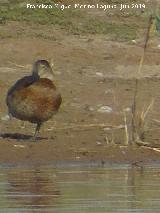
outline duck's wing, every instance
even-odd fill
[[[12,97],[15,92],[19,91],[23,88],[26,88],[33,84],[36,80],[33,76],[26,76],[22,78],[17,81],[8,91],[6,98],[6,103],[9,108],[12,107],[9,105],[12,105]]]
[[[37,79],[36,79],[32,76],[26,76],[22,78],[17,81],[8,91],[8,92],[7,96],[11,94],[12,94],[13,91],[18,90],[22,88],[27,87],[34,83]]]

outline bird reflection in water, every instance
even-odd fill
[[[7,176],[7,177],[9,184],[8,190],[7,194],[11,195],[8,197],[9,201],[8,203],[12,203],[12,207],[24,208],[33,208],[40,209],[53,208],[56,204],[58,202],[58,198],[60,194],[60,192],[57,187],[56,182],[56,174],[51,171],[38,169],[28,170],[20,170],[16,169],[15,171],[13,170],[9,170]]]

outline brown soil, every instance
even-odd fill
[[[130,42],[126,43],[113,42],[108,40],[103,36],[94,35],[86,36],[67,35],[59,30],[55,30],[54,34],[57,39],[53,41],[37,38],[9,38],[0,40],[0,85],[1,91],[0,114],[1,119],[0,126],[1,135],[0,144],[0,163],[27,164],[51,164],[58,161],[85,162],[103,162],[118,163],[151,162],[160,160],[160,153],[149,148],[134,145],[130,146],[124,146],[125,141],[124,120],[124,110],[126,113],[127,121],[130,132],[131,114],[130,108],[132,104],[135,85],[135,78],[137,74],[138,64],[143,50],[141,42],[134,43]],[[30,141],[30,137],[34,131],[34,125],[27,123],[23,124],[22,122],[15,119],[8,121],[4,121],[4,117],[7,112],[7,108],[5,103],[5,99],[8,88],[18,79],[25,75],[30,74],[32,63],[39,58],[50,59],[54,60],[55,82],[61,92],[63,99],[63,103],[61,109],[53,119],[45,123],[41,130],[38,140],[35,142]],[[160,113],[159,111],[160,99],[159,93],[160,89],[160,62],[159,58],[160,50],[157,46],[160,41],[151,39],[149,47],[145,59],[142,73],[140,74],[138,91],[138,110],[139,114],[149,106],[153,97],[154,103],[145,120],[145,128],[143,134],[143,140],[148,143],[153,147],[160,147],[160,134],[159,127]],[[108,106],[110,111],[104,112],[98,111],[104,106]],[[8,25],[8,30],[12,30],[12,24]]]

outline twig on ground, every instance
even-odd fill
[[[26,66],[18,64],[17,64],[14,62],[9,61],[9,63],[17,67],[21,68],[25,68],[32,67],[29,65],[24,65]]]
[[[147,146],[140,146],[143,148],[152,150],[156,152],[160,153],[160,148],[156,148]]]
[[[125,143],[123,144],[128,145],[129,143],[129,137],[128,133],[127,120],[125,112],[124,113],[124,123],[125,137]]]
[[[100,124],[87,124],[79,125],[81,124],[77,125],[79,124],[73,124],[69,126],[69,125],[64,126],[60,127],[53,127],[48,129],[48,131],[52,131],[54,129],[58,130],[73,129],[84,130],[90,128],[107,128],[107,130],[112,130],[116,129],[114,130],[119,129],[123,129],[125,128],[124,125],[114,126],[109,125],[104,123]]]
[[[160,148],[152,147],[151,148],[151,144],[147,142],[140,141],[136,141],[136,144],[142,148],[144,148],[152,150],[160,153]]]

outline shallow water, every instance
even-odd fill
[[[145,213],[160,213],[160,169],[157,167],[148,167],[141,168],[125,166],[109,166],[104,168],[92,167],[84,167],[78,166],[76,167],[40,168],[31,168],[15,167],[9,168],[5,167],[1,167],[0,174],[0,212],[9,213],[33,212],[72,213],[121,213],[135,212],[140,213],[144,212]]]

